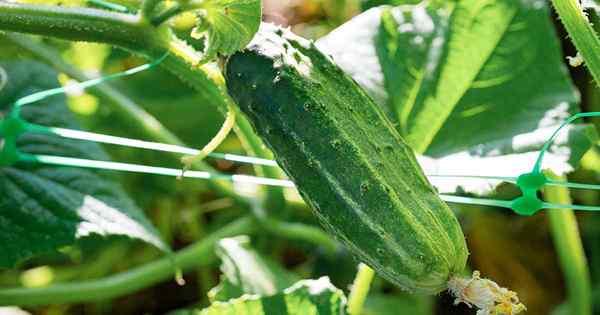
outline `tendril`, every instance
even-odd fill
[[[204,159],[210,154],[224,141],[231,131],[235,124],[235,110],[231,104],[229,104],[227,113],[226,118],[220,130],[207,145],[205,145],[199,153],[195,155],[189,155],[182,158],[181,157],[181,161],[184,165],[180,177],[184,177],[186,171],[191,170],[192,165]]]

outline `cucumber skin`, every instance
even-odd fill
[[[274,153],[279,164],[295,183],[302,197],[311,207],[324,226],[356,255],[385,278],[406,290],[418,293],[435,294],[446,289],[450,277],[464,270],[468,254],[465,239],[457,219],[445,203],[439,198],[417,163],[412,149],[407,145],[371,98],[348,76],[310,42],[282,28],[265,23],[247,48],[229,58],[226,67],[226,81],[229,92],[252,123],[258,133]]]

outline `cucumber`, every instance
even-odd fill
[[[369,96],[328,57],[321,53],[312,42],[295,35],[288,30],[269,24],[263,24],[258,34],[246,49],[230,57],[226,64],[226,81],[229,92],[249,118],[257,132],[274,153],[279,164],[296,184],[301,195],[325,227],[352,252],[386,279],[411,292],[434,294],[446,289],[448,279],[464,270],[468,253],[463,233],[456,218],[428,181],[417,162],[413,152]]]

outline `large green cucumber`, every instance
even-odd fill
[[[449,278],[463,270],[468,254],[463,233],[456,218],[446,204],[440,199],[417,163],[413,152],[367,94],[311,42],[295,35],[288,30],[264,23],[252,43],[244,50],[229,58],[226,68],[227,87],[230,93],[253,124],[256,130],[275,154],[277,161],[296,184],[302,196],[325,226],[357,256],[384,277],[406,290],[433,294],[445,289]]]

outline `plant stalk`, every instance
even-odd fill
[[[552,3],[576,48],[583,58],[587,67],[591,73],[597,85],[600,85],[600,41],[582,9],[578,0],[552,0]]]
[[[243,217],[218,230],[212,234],[205,237],[200,241],[176,253],[172,257],[168,256],[122,273],[95,280],[58,284],[43,288],[16,288],[0,290],[0,306],[7,306],[11,305],[28,306],[51,305],[105,300],[128,294],[168,279],[173,276],[173,258],[178,267],[185,271],[204,265],[208,265],[215,260],[214,247],[217,241],[223,238],[245,234],[250,234],[254,232],[254,220],[249,217]]]
[[[588,266],[580,236],[575,216],[573,211],[569,209],[549,209],[547,212],[552,235],[559,260],[564,275],[567,288],[568,301],[567,302],[570,310],[569,314],[588,315],[592,314],[591,286]],[[548,202],[560,204],[571,204],[572,202],[567,188],[555,186],[547,186],[544,190],[544,196]],[[567,180],[563,177],[560,177],[547,173],[548,178],[559,180]]]
[[[261,219],[259,217],[258,221],[260,227],[264,229],[267,233],[278,237],[282,237],[288,239],[305,241],[324,248],[328,253],[333,254],[338,247],[338,243],[328,234],[324,232],[321,228],[300,223],[295,223],[287,222],[276,219],[267,218]]]
[[[352,286],[348,301],[348,311],[349,315],[360,315],[362,312],[364,304],[368,295],[370,289],[371,283],[375,275],[375,271],[365,264],[361,263],[358,267],[358,271],[355,279]]]
[[[75,41],[80,41],[110,43],[131,50],[140,51],[164,42],[164,37],[137,15],[119,13],[90,8],[74,8],[16,3],[0,1],[0,30],[43,35]]]

